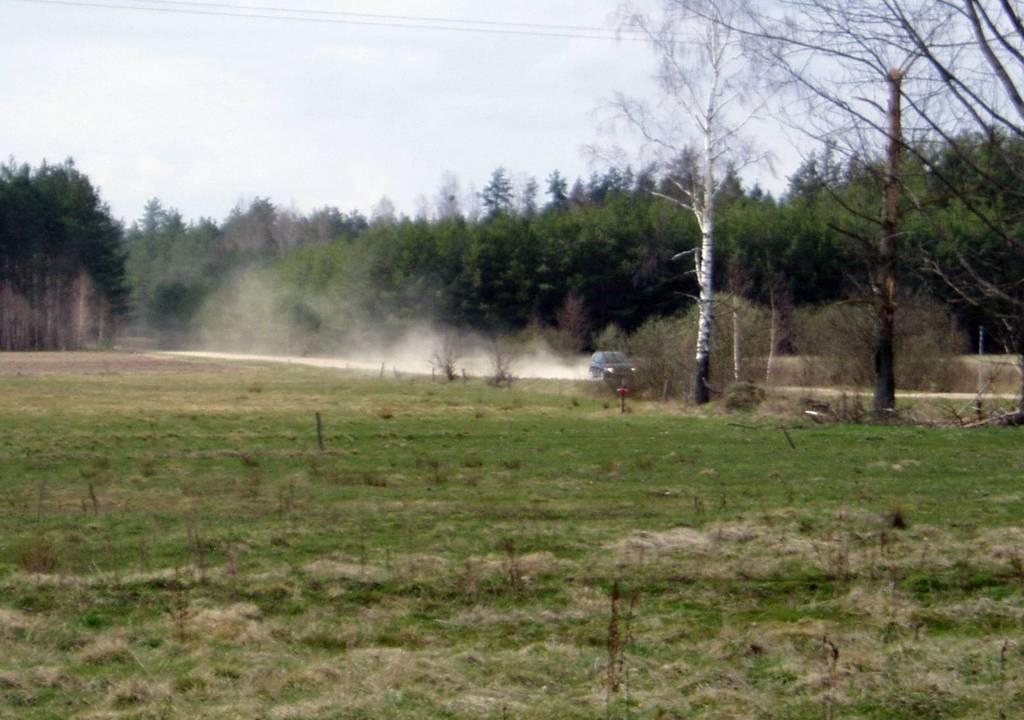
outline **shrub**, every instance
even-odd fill
[[[489,384],[498,387],[505,385],[510,388],[515,379],[515,362],[524,350],[522,344],[508,338],[495,338],[491,344],[489,357],[491,369]]]
[[[594,345],[597,350],[618,351],[626,351],[628,341],[628,337],[618,325],[610,323],[599,333],[595,336]]]
[[[674,395],[685,394],[687,370],[692,370],[693,362],[685,340],[684,318],[654,318],[647,321],[629,337],[629,352],[638,366],[633,382],[634,389],[639,392],[658,393],[665,392]]]
[[[698,310],[694,304],[686,313],[669,318],[655,318],[647,321],[629,337],[628,351],[638,365],[634,385],[636,390],[657,396],[664,394],[686,397],[691,393],[695,368],[695,353]],[[734,340],[738,336],[740,343],[739,377],[741,381],[751,382],[762,379],[765,373],[770,332],[768,312],[736,296],[720,294],[715,304],[711,346],[711,385],[714,392],[721,394],[724,388],[735,381]],[[734,331],[734,318],[738,323],[738,333]]]
[[[738,382],[727,386],[723,397],[726,408],[735,411],[749,411],[757,408],[765,399],[765,392],[761,387],[749,382]]]
[[[865,304],[844,304],[798,309],[794,315],[793,345],[801,358],[801,384],[810,386],[825,385],[868,387],[874,384],[874,365],[875,315],[872,307]],[[953,390],[959,373],[955,357],[967,347],[966,337],[944,305],[927,297],[911,296],[901,299],[897,307],[895,348],[896,360],[896,382],[898,388],[937,391]]]
[[[451,330],[444,333],[438,340],[430,360],[431,367],[449,382],[454,381],[457,377],[457,364],[464,354],[461,340],[456,332]]]

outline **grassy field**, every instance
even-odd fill
[[[1024,447],[1017,429],[956,430],[862,425],[803,425],[801,420],[710,413],[701,417],[652,403],[621,416],[613,399],[586,385],[529,382],[501,391],[478,383],[443,385],[424,379],[380,379],[312,369],[184,363],[140,371],[93,363],[95,374],[76,374],[73,363],[49,373],[0,375],[0,718],[1014,718],[1024,716]],[[322,416],[324,450],[316,442],[316,412]]]

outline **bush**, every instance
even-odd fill
[[[618,325],[611,323],[604,328],[594,339],[595,350],[614,351],[621,351],[625,352],[627,349],[628,337]]]
[[[692,381],[693,358],[685,340],[685,318],[650,318],[629,337],[628,350],[638,368],[633,379],[633,389],[638,392],[652,394],[661,393],[674,396],[685,395],[688,380]]]
[[[801,359],[801,384],[809,386],[828,385],[858,387],[871,387],[874,383],[874,349],[876,320],[874,309],[868,304],[850,304],[798,309],[794,314],[793,344]],[[895,362],[897,388],[933,391],[949,391],[956,387],[959,371],[956,357],[967,348],[967,338],[946,307],[933,299],[911,295],[899,301],[896,314]]]
[[[764,389],[752,383],[746,382],[738,382],[730,385],[726,388],[723,398],[725,407],[730,410],[737,411],[750,411],[756,409],[765,399],[766,395]]]
[[[647,321],[629,337],[627,350],[637,364],[637,372],[633,387],[652,396],[666,395],[691,397],[695,368],[695,355],[698,309],[694,304],[686,313],[670,318],[655,318]],[[763,309],[735,296],[720,294],[715,305],[711,346],[711,385],[714,393],[721,395],[725,387],[736,381],[733,350],[734,342],[734,307],[740,345],[739,380],[748,382],[761,380],[765,374],[770,332],[768,313]]]

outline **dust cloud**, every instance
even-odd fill
[[[364,347],[356,353],[341,352],[340,356],[350,362],[352,367],[379,371],[383,365],[385,372],[420,373],[442,372],[444,363],[448,360],[459,375],[464,371],[469,376],[488,376],[495,374],[496,362],[499,354],[508,360],[511,374],[517,377],[577,380],[588,377],[588,362],[585,356],[566,357],[557,353],[541,338],[518,341],[506,338],[491,340],[475,334],[427,327],[418,327],[405,332],[397,341],[380,347]]]
[[[334,352],[311,355],[296,355],[265,353],[240,353],[211,350],[174,351],[167,354],[184,357],[266,362],[383,373],[389,376],[408,374],[442,374],[444,362],[450,362],[457,374],[475,377],[493,377],[499,353],[507,360],[509,371],[516,378],[583,380],[589,377],[587,356],[566,357],[553,351],[542,338],[518,342],[511,340],[490,341],[476,335],[423,327],[407,331],[396,341],[388,343],[363,342],[356,346],[343,347]]]
[[[389,313],[352,279],[318,291],[307,288],[299,292],[268,271],[255,271],[238,278],[205,304],[193,332],[177,355],[191,357],[268,361],[327,368],[347,369],[388,374],[444,374],[446,366],[458,376],[495,377],[498,361],[515,378],[582,380],[588,378],[588,358],[577,353],[565,354],[554,350],[550,341],[559,339],[549,328],[492,338],[473,332],[451,329],[431,320],[429,308],[420,319],[395,317],[400,313]]]

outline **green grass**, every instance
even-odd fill
[[[308,369],[240,366],[231,370],[128,375],[0,377],[0,718],[604,718],[1010,718],[1024,714],[1024,529],[1023,446],[1017,429],[953,430],[861,425],[804,426],[787,419],[794,451],[772,418],[697,416],[643,403],[621,416],[614,400],[585,385],[531,382],[510,390],[420,380],[381,380]],[[624,683],[609,691],[611,594],[620,585],[619,634]],[[317,449],[315,412],[323,417],[325,451]],[[889,519],[898,507],[908,526],[895,529]]]

